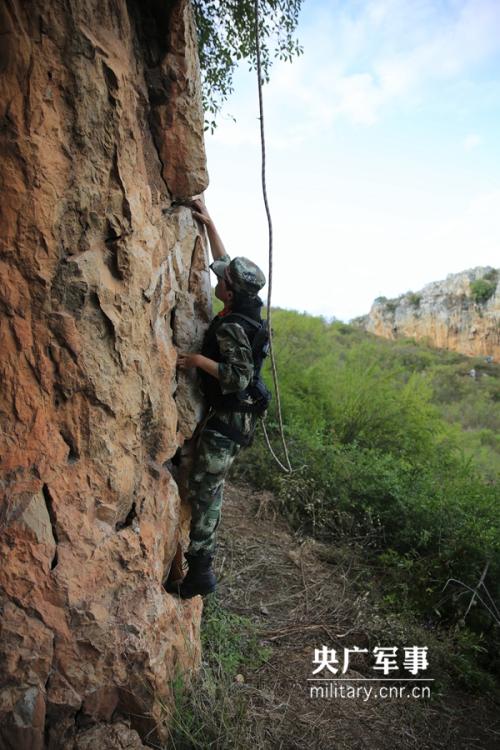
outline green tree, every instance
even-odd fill
[[[192,0],[198,32],[200,62],[202,74],[204,105],[206,116],[206,127],[213,131],[216,125],[216,117],[224,103],[233,90],[233,72],[240,61],[247,60],[251,69],[256,69],[255,0]],[[293,57],[302,53],[302,49],[294,35],[302,0],[259,0],[259,35],[261,54],[261,68],[263,80],[267,83],[273,58],[291,61]]]

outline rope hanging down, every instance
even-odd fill
[[[277,408],[277,415],[281,440],[285,457],[286,466],[279,460],[270,444],[264,420],[261,421],[267,446],[275,460],[283,471],[290,474],[292,470],[285,438],[282,418],[279,388],[276,364],[274,354],[272,335],[271,306],[273,260],[273,235],[272,220],[268,202],[266,180],[266,157],[262,87],[259,29],[259,0],[255,0],[255,25],[256,53],[260,124],[261,150],[261,165],[262,193],[268,222],[269,242],[269,262],[267,308],[267,319],[269,334],[270,355]]]

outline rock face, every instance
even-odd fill
[[[179,671],[189,675],[199,664],[200,597],[182,602],[163,591],[162,582],[187,531],[187,515],[169,468],[172,457],[192,433],[201,413],[196,387],[189,377],[176,378],[176,347],[197,349],[211,312],[206,243],[189,211],[173,201],[200,193],[207,185],[195,33],[189,0],[32,0],[1,3],[0,90],[0,306],[1,375],[0,516],[0,748],[133,748],[164,740],[172,699],[171,681]]]
[[[500,272],[490,267],[478,267],[461,273],[449,275],[446,280],[428,284],[418,293],[410,292],[394,300],[379,298],[375,301],[368,315],[355,321],[367,330],[377,335],[392,339],[407,337],[428,341],[433,346],[454,350],[467,355],[480,355],[491,356],[496,361],[500,361]]]

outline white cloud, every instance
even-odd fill
[[[472,133],[467,135],[463,142],[463,145],[466,151],[470,151],[474,149],[481,144],[482,140],[478,134]]]
[[[377,115],[381,102],[382,92],[375,82],[372,75],[367,73],[343,77],[336,83],[334,90],[338,97],[338,104],[335,110],[337,114],[345,114],[354,124],[359,124],[372,125],[377,119]]]
[[[500,256],[500,189],[478,195],[469,201],[461,215],[449,220],[438,227],[430,239],[432,246],[445,249],[447,255],[452,253],[456,262],[465,263],[464,268],[470,261],[471,249],[475,257],[474,265],[498,265]]]
[[[282,99],[284,109],[292,107],[285,97],[292,97],[296,107],[306,109],[306,116],[314,125],[314,130],[329,128],[337,118],[344,117],[356,124],[370,125],[377,121],[388,105],[403,101],[420,101],[421,94],[430,86],[454,79],[493,56],[500,56],[500,0],[449,0],[447,7],[432,1],[386,0],[382,2],[367,2],[350,6],[335,4],[327,12],[324,7],[317,14],[315,23],[303,29],[301,37],[305,48],[305,55],[291,65],[280,63],[276,66],[268,89],[271,95]]]

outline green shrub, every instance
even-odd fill
[[[347,333],[348,326],[281,310],[274,313],[273,324],[287,443],[294,472],[291,476],[281,474],[259,434],[251,448],[242,452],[234,467],[234,475],[275,491],[285,514],[297,528],[322,538],[340,534],[365,538],[368,548],[379,553],[392,549],[399,562],[387,591],[400,597],[401,607],[420,613],[438,612],[444,625],[456,625],[463,616],[469,598],[462,595],[458,600],[441,592],[448,578],[455,578],[474,588],[487,559],[490,563],[488,586],[494,599],[500,600],[500,520],[494,483],[500,448],[495,436],[500,428],[499,404],[496,398],[500,368],[477,361],[477,371],[489,374],[472,380],[467,374],[475,361],[454,352],[441,351],[409,342],[392,342],[372,337],[354,327]],[[468,614],[467,625],[477,634],[491,625],[491,618],[485,610],[478,608]],[[279,450],[277,426],[273,412],[267,420],[272,443]]]
[[[496,283],[498,280],[499,273],[497,269],[491,269],[491,270],[486,273],[485,273],[483,278],[487,280],[487,281],[491,281]]]
[[[410,292],[407,295],[407,297],[409,304],[413,306],[415,308],[419,308],[421,303],[422,295],[418,293]]]
[[[485,278],[474,280],[470,285],[471,296],[477,304],[484,304],[492,297],[495,292],[497,284],[496,280],[489,280]]]
[[[397,299],[391,299],[386,301],[385,306],[385,308],[388,312],[393,313],[395,312],[399,304],[400,300],[400,298],[395,298]]]

